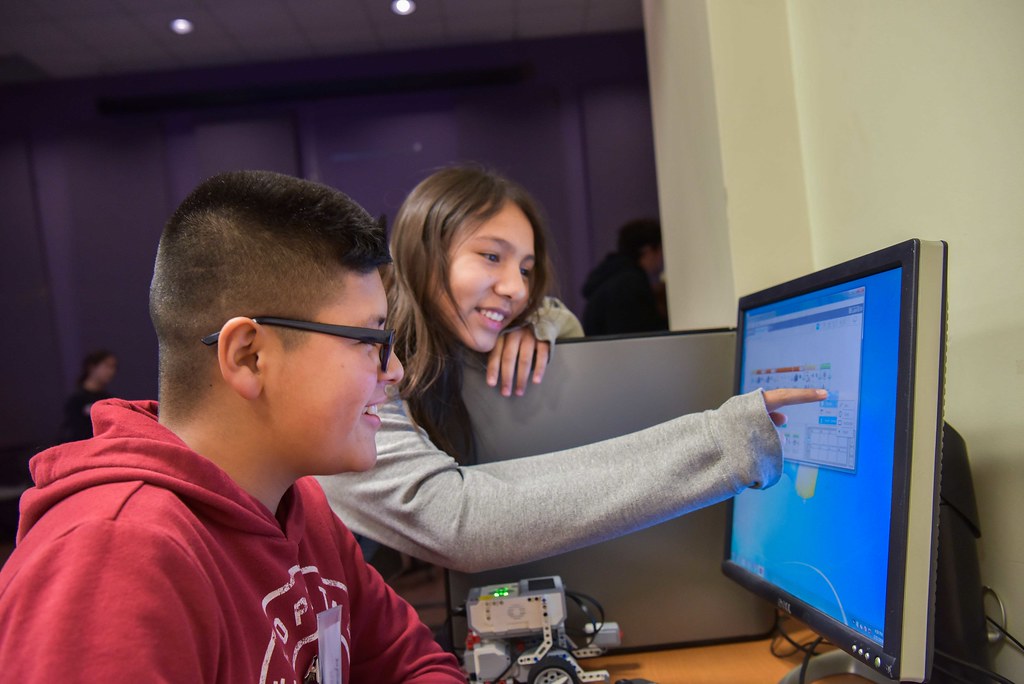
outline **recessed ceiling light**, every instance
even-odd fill
[[[394,13],[403,16],[408,15],[414,12],[416,8],[415,2],[412,0],[393,0],[391,4],[391,8]]]
[[[181,35],[185,35],[192,32],[194,27],[191,21],[183,18],[179,18],[172,21],[170,25],[171,30],[177,34]]]

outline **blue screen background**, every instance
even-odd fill
[[[902,269],[898,268],[745,312],[746,318],[799,308],[802,301],[864,285],[865,297],[855,474],[785,461],[781,480],[768,490],[747,490],[734,499],[731,560],[881,645],[884,637],[895,427],[901,280]],[[803,499],[796,488],[798,475],[802,479],[805,493],[808,479],[814,483],[812,496]],[[746,368],[741,368],[741,377],[746,378]]]

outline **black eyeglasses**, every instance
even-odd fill
[[[359,341],[370,344],[380,345],[380,362],[382,371],[386,371],[394,342],[395,331],[391,329],[379,329],[328,324],[274,317],[257,316],[250,319],[260,324],[277,326],[316,332]],[[201,342],[209,347],[216,344],[220,335],[219,331],[201,338]]]

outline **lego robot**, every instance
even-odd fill
[[[588,643],[583,647],[577,647],[566,633],[566,595],[560,576],[552,576],[520,580],[515,583],[472,588],[467,598],[466,611],[469,630],[462,664],[473,684],[578,684],[610,681],[609,673],[605,670],[585,671],[577,661],[602,654],[608,649],[622,644],[618,624],[611,622],[587,624]]]

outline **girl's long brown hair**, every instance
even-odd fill
[[[461,395],[464,362],[471,353],[448,326],[440,304],[442,297],[455,304],[449,284],[449,266],[452,247],[511,202],[521,209],[533,228],[536,264],[530,271],[527,307],[509,326],[521,325],[538,307],[546,293],[551,272],[547,236],[535,203],[521,186],[493,172],[478,167],[464,166],[441,169],[419,183],[405,200],[396,217],[391,238],[392,265],[385,272],[390,324],[396,331],[395,351],[405,366],[405,375],[398,389],[409,405],[412,419],[427,432],[434,444],[465,465],[475,461],[475,451],[469,415]]]

